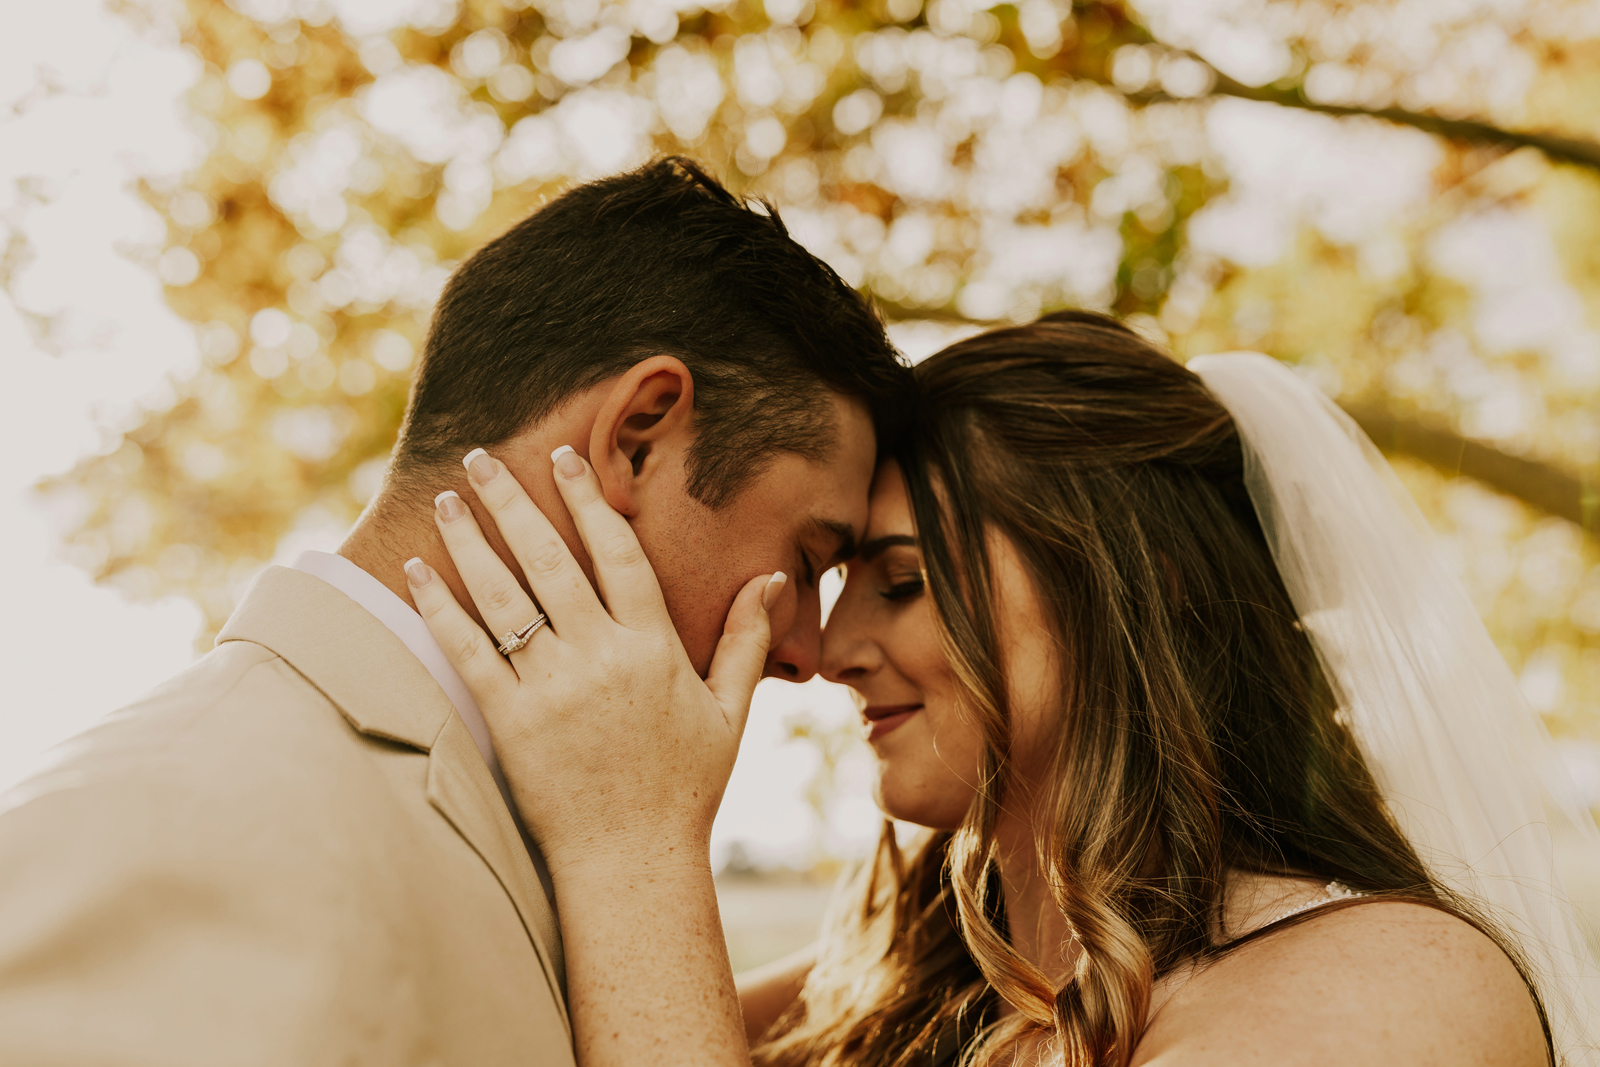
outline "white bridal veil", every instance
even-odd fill
[[[1438,879],[1479,907],[1515,939],[1531,968],[1549,1014],[1558,1062],[1584,1067],[1600,1066],[1600,977],[1554,866],[1551,826],[1566,824],[1592,848],[1600,848],[1592,817],[1575,799],[1564,767],[1461,587],[1441,566],[1420,513],[1366,435],[1329,399],[1281,363],[1256,352],[1199,357],[1188,364],[1235,419],[1244,445],[1246,484],[1282,578],[1332,683],[1340,705],[1401,827]]]

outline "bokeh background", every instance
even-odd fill
[[[1600,797],[1600,5],[1593,0],[731,0],[50,0],[5,0],[0,58],[0,529],[0,787],[25,775],[47,747],[174,672],[203,650],[261,566],[336,543],[377,485],[436,293],[460,258],[567,186],[674,151],[699,157],[735,189],[776,203],[796,237],[876,300],[911,359],[975,330],[1069,305],[1111,309],[1180,356],[1254,347],[1292,363],[1353,413],[1397,464],[1592,806]],[[850,701],[829,685],[764,683],[715,840],[735,961],[756,963],[808,938],[837,865],[868,850],[879,826]],[[1577,882],[1600,887],[1600,856],[1568,855]]]

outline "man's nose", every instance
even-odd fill
[[[788,630],[770,649],[763,676],[777,678],[797,683],[806,681],[815,676],[819,668],[821,649],[820,605],[812,598],[802,598],[795,618]]]

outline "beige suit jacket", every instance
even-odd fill
[[[207,656],[154,693],[68,744],[53,767],[0,798],[0,1064],[16,1067],[434,1064],[467,1067],[573,1064],[558,928],[527,851],[477,748],[445,695],[397,636],[343,594],[311,575],[276,567],[262,575]]]

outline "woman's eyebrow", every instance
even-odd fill
[[[893,534],[867,540],[860,547],[858,551],[858,557],[865,562],[869,562],[891,547],[902,546],[916,547],[918,543],[914,536],[902,534]]]

